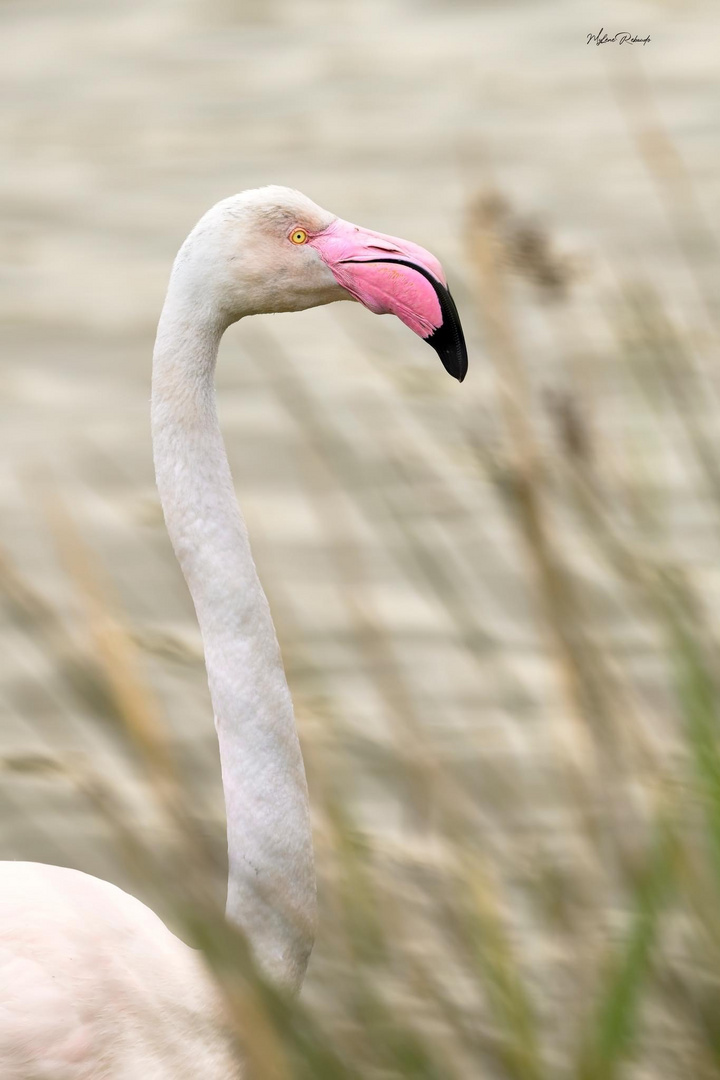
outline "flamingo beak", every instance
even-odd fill
[[[329,267],[338,283],[374,313],[395,315],[436,350],[446,370],[461,383],[466,376],[468,364],[467,351],[460,319],[440,264],[431,253],[416,244],[394,237],[363,229],[337,218],[327,229],[311,238],[309,242]]]

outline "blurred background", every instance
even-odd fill
[[[212,923],[224,895],[224,806],[199,631],[162,522],[152,471],[148,409],[153,333],[176,249],[199,216],[220,197],[267,182],[295,186],[340,217],[426,245],[444,262],[469,343],[470,371],[461,387],[408,329],[349,304],[246,321],[225,335],[218,372],[220,414],[235,482],[280,638],[309,774],[320,882],[321,927],[302,1000],[288,1012],[268,1007],[252,1076],[367,1078],[702,1078],[720,1074],[720,779],[718,661],[720,618],[719,318],[718,11],[702,0],[627,2],[418,0],[1,0],[0,339],[0,856],[70,864],[128,887],[181,928],[190,903]],[[585,44],[601,28],[651,37],[650,44]],[[231,998],[248,974],[218,969],[215,937],[202,944]],[[169,772],[183,806],[166,798]]]

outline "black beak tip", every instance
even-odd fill
[[[463,382],[467,373],[468,365],[468,360],[466,351],[464,347],[458,348],[441,348],[437,346],[430,336],[425,340],[434,347],[446,371],[459,382]]]
[[[448,373],[460,382],[464,381],[468,368],[468,360],[467,349],[462,328],[457,309],[449,292],[437,283],[436,290],[440,303],[443,318],[440,326],[424,340],[435,349]]]
[[[464,341],[463,340],[460,348],[451,355],[446,357],[441,354],[441,359],[448,373],[454,377],[458,382],[462,383],[466,376],[468,368],[468,359]]]

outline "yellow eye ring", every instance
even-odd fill
[[[294,244],[301,245],[307,242],[308,236],[306,230],[299,228],[294,230],[290,235],[290,239]]]

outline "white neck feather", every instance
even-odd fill
[[[268,604],[256,572],[244,523],[238,507],[215,407],[214,372],[219,343],[228,320],[192,296],[176,266],[159,325],[153,363],[152,428],[156,478],[168,532],[193,599],[203,639],[206,665],[219,745],[226,807],[229,863],[227,917],[243,929],[262,971],[279,985],[294,991],[300,988],[314,940],[316,916],[316,893],[307,787],[289,691]]]

